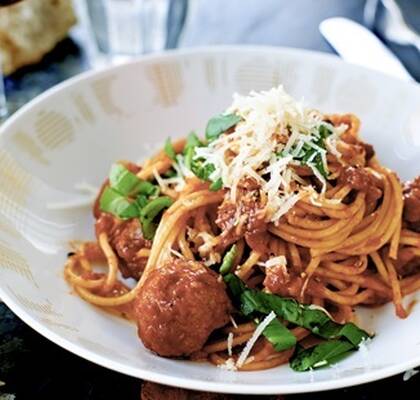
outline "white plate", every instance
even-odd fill
[[[0,173],[0,296],[17,315],[36,330],[59,345],[93,362],[129,375],[174,386],[221,392],[265,394],[306,392],[344,387],[383,378],[420,365],[420,307],[416,306],[407,320],[397,320],[391,305],[374,310],[360,310],[359,315],[363,326],[378,333],[366,352],[360,351],[333,368],[307,373],[295,373],[287,365],[262,372],[227,372],[208,364],[160,358],[145,350],[137,338],[134,326],[104,313],[73,295],[61,276],[69,240],[93,238],[93,221],[89,208],[67,211],[48,210],[46,204],[81,197],[73,186],[82,180],[99,187],[113,161],[120,159],[137,160],[151,154],[168,136],[179,137],[197,128],[201,133],[208,118],[221,111],[230,103],[232,93],[266,89],[281,83],[295,96],[327,112],[353,112],[362,119],[362,137],[374,145],[381,161],[398,172],[402,179],[412,178],[420,172],[420,90],[417,85],[405,83],[343,62],[335,57],[305,51],[264,47],[221,47],[174,52],[142,58],[130,64],[82,75],[56,86],[21,109],[1,128]]]

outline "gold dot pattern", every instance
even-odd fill
[[[41,320],[40,321],[52,327],[57,327],[71,332],[75,332],[77,333],[80,331],[76,328],[71,326],[54,320],[49,318],[43,317],[39,319]]]
[[[166,63],[155,64],[148,67],[148,75],[156,90],[157,100],[163,107],[170,107],[177,104],[179,98],[184,90],[184,85],[182,71],[180,66],[178,63],[168,62]]]
[[[124,356],[116,351],[110,348],[106,347],[99,342],[95,342],[86,338],[82,337],[78,337],[78,342],[88,349],[95,352],[95,353],[99,353],[103,355],[111,356],[116,359],[126,359]]]
[[[6,197],[11,201],[23,205],[29,192],[28,189],[32,178],[13,158],[13,157],[4,150],[0,150],[0,206],[2,206],[1,198]]]
[[[42,303],[36,302],[21,294],[17,293],[12,289],[8,285],[7,287],[8,289],[19,303],[23,307],[28,310],[50,316],[61,317],[62,315],[54,310],[52,303],[48,300]]]
[[[35,128],[37,136],[41,143],[47,148],[51,150],[63,148],[74,140],[74,129],[72,124],[67,117],[54,111],[41,111],[38,115],[35,124]]]
[[[312,87],[310,92],[312,97],[311,100],[316,103],[320,103],[327,102],[331,92],[331,89],[334,83],[334,70],[327,66],[322,65],[317,68],[313,76],[311,85]]]
[[[21,239],[22,237],[10,220],[8,220],[5,216],[0,214],[0,232],[2,232],[7,236],[7,240],[12,239]]]
[[[251,91],[267,90],[280,84],[280,76],[278,70],[264,60],[252,60],[239,67],[235,75],[235,81],[240,93],[243,94],[247,94]]]
[[[124,116],[124,112],[114,103],[112,96],[112,86],[115,80],[115,76],[108,76],[108,77],[96,80],[91,85],[94,93],[101,107],[106,114],[111,115]]]
[[[30,282],[36,287],[38,287],[30,268],[25,258],[15,251],[9,248],[5,244],[0,243],[0,269],[2,268],[7,269],[21,276]]]
[[[75,103],[76,108],[87,123],[92,124],[95,122],[95,117],[93,112],[91,108],[84,98],[81,94],[75,94],[73,97],[74,105]]]
[[[204,64],[205,75],[206,79],[209,89],[215,90],[216,86],[216,71],[215,60],[212,58],[207,58],[209,59],[205,59]]]
[[[38,144],[32,137],[25,132],[20,131],[11,136],[13,143],[18,147],[18,149],[25,153],[35,161],[41,164],[45,165],[49,165],[49,160],[44,156],[42,148]]]

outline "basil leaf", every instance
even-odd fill
[[[291,150],[287,153],[283,151],[275,154],[279,157],[284,157],[288,155],[292,155],[294,161],[299,161],[301,165],[309,166],[317,170],[324,178],[328,178],[329,173],[326,169],[323,162],[319,150],[313,147],[306,142],[299,151],[297,145],[292,146]],[[312,139],[310,143],[315,145],[324,150],[326,150],[325,139],[333,133],[326,125],[320,125],[318,128],[318,132],[315,133],[316,137]]]
[[[246,286],[244,284],[241,279],[240,279],[235,275],[231,273],[228,274],[224,276],[224,280],[228,288],[233,300],[238,299],[245,290],[247,290]]]
[[[209,188],[210,191],[217,191],[223,188],[223,182],[222,178],[219,178],[211,184]]]
[[[171,160],[176,161],[176,154],[175,150],[173,146],[170,138],[167,138],[165,142],[164,149],[164,150],[166,154]]]
[[[343,325],[335,323],[335,322],[331,320],[325,324],[324,324],[318,335],[325,339],[338,338],[344,338],[346,339],[355,346],[357,346],[364,340],[370,337],[367,333],[359,328],[354,324],[350,322]]]
[[[237,124],[237,123],[241,121],[241,117],[234,114],[220,114],[210,119],[207,124],[205,136],[208,141],[212,141],[218,138],[221,134]]]
[[[324,139],[331,135],[332,133],[332,132],[328,127],[324,125],[320,125],[319,130],[319,134],[322,139]]]
[[[188,136],[183,151],[184,158],[184,162],[186,167],[191,170],[192,166],[193,158],[195,154],[195,150],[197,147],[201,147],[204,145],[203,144],[195,133],[196,132],[191,132]]]
[[[137,192],[142,195],[150,196],[154,197],[159,195],[160,190],[159,186],[153,184],[147,181],[142,181],[138,184],[137,188]]]
[[[151,240],[153,239],[155,232],[157,228],[157,225],[154,221],[160,212],[166,208],[170,207],[173,203],[173,201],[170,197],[162,196],[150,201],[141,209],[140,214],[140,219],[142,227],[143,234],[146,239]]]
[[[200,179],[206,181],[208,181],[211,174],[215,171],[215,167],[214,165],[210,163],[208,164],[204,164],[204,160],[203,159],[199,159],[197,160],[193,160],[191,166],[191,171]]]
[[[328,174],[324,167],[324,163],[322,162],[322,158],[320,154],[318,154],[314,159],[314,160],[312,163],[314,168],[316,168],[324,178],[328,178]]]
[[[352,323],[339,324],[334,321],[322,310],[314,309],[310,306],[301,304],[293,299],[280,297],[276,295],[252,289],[247,288],[241,280],[230,272],[224,278],[235,306],[240,308],[243,315],[251,318],[266,315],[274,311],[278,317],[295,325],[306,328],[316,335],[328,341],[307,349],[299,348],[291,360],[291,367],[297,371],[304,371],[329,365],[338,361],[357,350],[361,342],[370,337],[369,334]],[[276,350],[280,351],[293,346],[290,332],[277,320],[273,320],[263,333],[266,338],[272,343]]]
[[[125,196],[130,196],[138,192],[138,188],[142,181],[134,174],[122,165],[120,164],[114,164],[111,168],[109,176],[110,186],[114,189],[120,193]]]
[[[276,351],[281,351],[294,347],[297,341],[296,338],[278,319],[274,319],[268,325],[263,332],[263,334],[268,341],[272,344]]]
[[[119,193],[124,196],[134,196],[137,194],[143,194],[149,196],[154,196],[158,195],[159,191],[159,187],[147,181],[142,180],[135,175],[122,165],[120,164],[114,164],[111,169],[109,177],[110,184],[111,188]]]
[[[189,147],[184,153],[184,162],[187,169],[192,170],[193,156],[194,158],[195,152],[195,147]]]
[[[225,254],[221,265],[219,271],[220,274],[223,275],[227,274],[231,269],[233,265],[234,260],[237,254],[237,248],[235,244],[234,244],[226,254]]]
[[[309,306],[300,304],[294,299],[282,298],[276,295],[250,289],[245,289],[241,295],[241,310],[244,315],[248,316],[256,312],[264,314],[274,311],[276,315],[287,321],[310,330],[312,333],[325,339],[336,339],[344,337],[357,346],[362,340],[370,337],[369,334],[350,322],[344,325],[334,322],[326,313],[321,310],[313,309]]]
[[[183,150],[183,154],[186,155],[187,151],[192,148],[199,147],[203,146],[203,144],[198,137],[195,132],[191,132],[188,136]]]
[[[344,340],[334,340],[322,343],[307,349],[300,347],[290,361],[291,368],[296,371],[301,372],[313,369],[325,367],[335,363],[341,360],[358,349],[353,344]]]
[[[140,210],[147,205],[148,201],[147,196],[142,194],[136,198],[136,203],[138,206]]]
[[[131,202],[114,189],[109,187],[106,187],[101,196],[100,201],[100,209],[105,212],[111,213],[119,218],[124,219],[133,218],[139,216],[139,209],[136,202]]]

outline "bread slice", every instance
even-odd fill
[[[76,19],[71,0],[26,0],[10,6],[0,8],[0,58],[4,75],[10,74],[19,68],[23,66],[39,62],[44,55],[53,49],[58,42],[65,38],[70,28],[76,23]]]

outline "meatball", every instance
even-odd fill
[[[407,182],[404,186],[403,192],[404,196],[404,219],[408,224],[410,228],[420,233],[420,176],[413,181]]]
[[[144,238],[141,228],[141,225],[138,219],[131,219],[126,221],[122,221],[107,213],[102,213],[96,222],[95,226],[97,238],[102,232],[106,232],[111,246],[117,254],[119,262],[119,268],[124,278],[130,278],[139,279],[144,269],[147,262],[147,258],[138,256],[138,251],[144,248],[150,249],[152,243]]]
[[[231,304],[226,292],[224,282],[219,280],[217,274],[198,262],[176,259],[172,259],[163,266],[152,271],[146,279],[134,302],[134,312],[137,323],[139,337],[147,348],[162,356],[171,357],[187,356],[201,349],[212,332],[228,323],[231,309]]]

